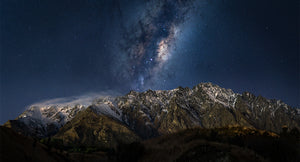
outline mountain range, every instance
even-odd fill
[[[70,149],[75,147],[88,146],[92,148],[100,148],[107,149],[116,148],[121,144],[128,144],[164,136],[191,129],[217,129],[234,127],[255,130],[262,130],[267,132],[268,136],[276,137],[282,132],[283,128],[290,130],[295,129],[300,130],[300,109],[291,107],[279,100],[269,99],[246,92],[241,94],[235,93],[230,89],[225,89],[211,83],[201,83],[191,88],[185,88],[181,87],[171,90],[150,90],[143,92],[130,91],[127,95],[115,97],[109,96],[96,97],[90,104],[75,103],[68,104],[33,105],[14,120],[9,120],[3,125],[18,133],[31,138],[42,139],[42,142],[49,144],[61,145]],[[249,131],[248,134],[255,134],[255,131]]]

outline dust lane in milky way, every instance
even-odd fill
[[[193,8],[193,0],[188,0],[184,1],[180,0],[155,0],[147,2],[147,7],[145,11],[138,20],[136,24],[132,24],[129,28],[124,29],[123,34],[122,41],[120,44],[120,57],[117,57],[116,63],[119,64],[118,68],[114,68],[116,77],[120,79],[121,81],[130,84],[131,89],[138,90],[144,90],[153,86],[153,84],[157,84],[155,81],[164,65],[172,55],[172,51],[176,45],[176,38],[180,33],[180,25],[184,23]]]

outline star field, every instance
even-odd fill
[[[280,0],[248,0],[244,1],[234,0],[130,0],[28,0],[1,0],[0,5],[0,116],[1,123],[14,118],[22,112],[28,105],[43,100],[83,95],[87,93],[114,92],[121,94],[127,93],[131,90],[142,91],[149,89],[172,89],[179,86],[186,87],[191,87],[201,82],[211,82],[225,88],[230,88],[234,91],[240,93],[246,91],[269,98],[281,99],[288,104],[295,107],[300,107],[299,26],[299,0],[286,1]]]

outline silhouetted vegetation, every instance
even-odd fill
[[[163,161],[216,161],[220,160],[237,161],[243,160],[244,161],[298,161],[300,157],[299,142],[299,131],[295,128],[290,131],[283,129],[281,136],[268,132],[249,128],[239,127],[225,127],[227,128],[207,129],[190,129],[143,142],[129,145],[123,145],[117,148],[118,162],[123,160],[128,161],[154,161],[158,160]]]
[[[134,162],[139,160],[144,153],[145,149],[143,144],[139,142],[133,142],[135,143],[127,144],[122,144],[118,145],[116,152],[116,160],[119,161],[128,161]]]
[[[130,144],[126,144],[119,141],[118,147],[109,148],[95,146],[81,145],[65,145],[61,139],[51,138],[46,138],[39,141],[35,139],[30,139],[28,145],[23,146],[29,152],[32,150],[43,150],[45,155],[53,157],[62,161],[87,161],[101,159],[101,161],[128,161],[132,162],[137,161],[242,161],[280,161],[288,162],[299,161],[300,157],[299,138],[299,131],[296,127],[290,130],[283,128],[282,132],[278,135],[270,132],[250,128],[240,127],[224,127],[226,128],[206,129],[196,128],[183,130],[179,132],[140,142],[134,142]],[[31,161],[37,158],[32,155],[26,155],[25,161]],[[12,134],[17,140],[13,141],[22,141],[17,138],[24,139],[25,138],[11,132],[7,132]],[[2,130],[3,138],[10,138]],[[13,148],[16,146],[9,146]]]

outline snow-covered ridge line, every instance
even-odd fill
[[[42,124],[53,123],[55,123],[59,125],[63,125],[64,124],[68,121],[79,111],[80,111],[88,106],[92,104],[92,102],[99,96],[95,94],[88,94],[88,95],[59,98],[52,99],[35,103],[29,106],[28,107],[18,118],[19,119],[23,119],[25,122],[28,117],[38,120],[42,122]]]
[[[116,118],[117,120],[121,120],[120,116],[122,113],[119,109],[115,107],[112,101],[115,98],[95,94],[89,95],[73,97],[58,98],[40,102],[33,104],[26,109],[17,119],[21,121],[27,125],[31,127],[47,128],[50,125],[54,125],[57,129],[61,127],[69,121],[73,119],[77,114],[79,112],[86,109],[87,107],[92,106],[93,109],[97,110],[97,112],[103,114]],[[47,134],[47,131],[44,133]]]

